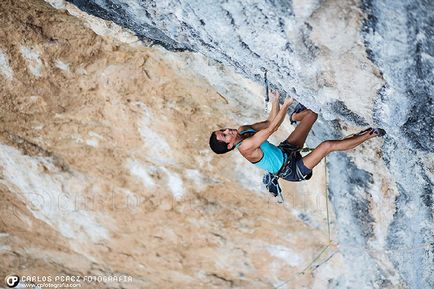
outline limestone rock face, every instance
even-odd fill
[[[153,1],[9,0],[0,2],[0,193],[2,197],[0,232],[1,275],[132,276],[132,281],[82,282],[85,288],[434,288],[433,185],[434,181],[433,108],[433,4],[429,1]],[[286,202],[279,206],[261,185],[262,173],[235,152],[220,157],[207,148],[210,131],[223,127],[233,127],[265,118],[263,103],[263,72],[266,68],[271,85],[317,111],[320,116],[307,142],[312,148],[325,139],[339,138],[371,125],[384,127],[389,134],[383,139],[375,139],[347,153],[335,153],[314,170],[314,178],[307,182],[283,185]],[[274,144],[286,138],[292,129],[287,121],[271,140]]]

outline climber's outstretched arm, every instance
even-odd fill
[[[261,144],[271,136],[274,132],[278,130],[286,115],[287,111],[289,107],[293,102],[293,98],[289,97],[285,99],[285,100],[277,115],[270,123],[268,127],[255,133],[252,137],[245,139],[239,148],[240,152],[244,152],[247,153],[254,150],[259,148]]]

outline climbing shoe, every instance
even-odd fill
[[[368,128],[363,130],[353,135],[354,136],[359,136],[371,131],[372,131],[372,127],[370,127]]]
[[[372,127],[370,127],[368,128],[363,130],[357,133],[349,135],[343,138],[345,139],[359,136],[369,132],[372,130]]]
[[[293,112],[291,113],[290,118],[290,122],[291,124],[295,124],[298,122],[294,120],[293,119],[293,115],[297,113],[301,112],[307,109],[305,106],[300,103],[298,103],[295,108]]]
[[[373,134],[374,134],[380,137],[384,136],[386,133],[386,131],[384,129],[380,128],[374,128],[368,133],[372,135]]]

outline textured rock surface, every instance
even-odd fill
[[[240,119],[248,123],[262,116],[262,87],[239,76],[218,64],[208,65],[208,60],[190,53],[176,54],[159,49],[140,46],[134,37],[122,30],[92,18],[81,21],[42,2],[43,1],[4,1],[0,3],[2,72],[1,76],[0,191],[2,200],[0,246],[0,275],[131,275],[134,283],[116,282],[84,284],[84,288],[222,288],[230,287],[267,288],[281,284],[291,278],[291,284],[312,284],[316,278],[296,274],[304,269],[327,241],[327,234],[322,167],[318,171],[314,185],[286,186],[288,206],[278,206],[260,187],[261,173],[251,167],[238,156],[217,158],[208,149],[209,132],[229,114],[229,122],[234,125]],[[223,95],[201,75],[190,71],[189,66],[200,68],[209,75],[213,74],[219,89],[231,89],[231,94]],[[103,38],[84,26],[89,25],[101,33],[113,33],[130,44],[124,44],[108,36]],[[276,139],[283,139],[289,132],[287,122]]]
[[[251,1],[91,1],[71,0],[82,10],[132,30],[138,38],[117,26],[89,16],[64,1],[49,0],[57,11],[41,1],[5,1],[1,3],[0,65],[2,130],[0,152],[2,208],[1,274],[128,274],[134,276],[134,284],[104,284],[100,287],[163,288],[430,288],[434,286],[433,187],[434,180],[433,131],[433,3],[428,1]],[[215,157],[206,147],[209,131],[219,126],[230,126],[255,120],[262,116],[262,68],[268,69],[270,82],[319,112],[320,118],[309,141],[311,147],[324,139],[340,137],[368,125],[380,125],[389,131],[385,141],[375,140],[347,154],[334,154],[328,158],[328,188],[336,220],[332,217],[332,239],[336,242],[306,275],[300,274],[328,241],[325,215],[323,166],[315,170],[315,179],[303,184],[285,184],[287,206],[278,206],[266,198],[259,185],[261,174],[236,156]],[[283,129],[274,141],[284,138],[289,130]],[[144,47],[158,44],[167,49]],[[66,15],[65,10],[83,20]]]

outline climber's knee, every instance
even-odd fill
[[[334,146],[332,141],[328,140],[327,141],[323,141],[318,147],[326,154],[327,154],[333,151]]]

